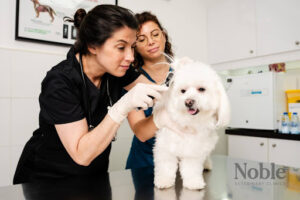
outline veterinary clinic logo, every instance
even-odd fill
[[[287,174],[288,168],[286,167],[279,167],[272,163],[267,167],[262,164],[264,163],[258,163],[258,166],[252,167],[248,167],[248,163],[244,163],[242,164],[238,163],[234,163],[235,169],[235,175],[234,179],[238,180],[239,179],[252,179],[250,180],[259,179],[265,179],[263,180],[270,179],[285,179]]]

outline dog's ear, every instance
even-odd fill
[[[216,87],[217,91],[219,94],[219,104],[217,110],[217,127],[224,127],[228,125],[230,120],[230,105],[229,100],[223,85],[220,79],[217,82]]]
[[[175,71],[186,65],[194,62],[191,58],[187,57],[182,57],[184,58],[176,59],[175,60],[172,64],[172,68],[173,67]]]

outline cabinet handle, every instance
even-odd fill
[[[296,41],[295,44],[298,45],[300,44],[300,42],[298,41]]]
[[[253,54],[255,52],[252,50],[250,50],[250,54]]]
[[[262,142],[261,141],[260,146],[264,146],[264,143]]]
[[[275,148],[276,146],[276,144],[272,144],[272,147]]]

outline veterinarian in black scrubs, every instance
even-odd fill
[[[138,107],[145,109],[153,105],[153,97],[158,100],[166,87],[145,83],[149,82],[145,77],[129,67],[134,58],[133,53],[136,37],[137,21],[129,10],[113,5],[99,5],[86,14],[83,9],[79,9],[70,21],[74,21],[75,26],[78,30],[78,36],[74,47],[70,49],[66,59],[51,69],[47,74],[42,83],[41,93],[39,99],[40,106],[39,127],[25,146],[18,164],[13,181],[14,184],[28,182],[32,182],[42,179],[49,179],[88,175],[96,176],[108,171],[109,155],[112,141],[121,123],[127,116],[128,112]],[[130,91],[121,98],[122,87]],[[156,128],[153,120],[147,122],[152,128]]]

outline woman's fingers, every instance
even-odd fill
[[[146,90],[147,94],[148,95],[156,99],[157,100],[161,99],[162,94],[161,93],[166,91],[168,88],[164,86],[156,85],[149,85],[149,87],[147,91]]]
[[[137,109],[141,109],[145,110],[153,106],[154,102],[154,100],[158,100],[161,99],[162,95],[161,93],[167,90],[168,88],[165,86],[158,85],[144,84],[139,84],[138,88],[139,92],[138,94],[137,92],[136,98],[140,99],[141,101],[135,103],[138,103],[137,107],[139,108]]]

